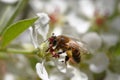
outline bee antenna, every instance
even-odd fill
[[[47,39],[42,42],[44,42],[48,41],[48,39]]]

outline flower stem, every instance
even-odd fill
[[[12,49],[8,48],[10,49],[0,49],[0,53],[8,53],[21,54],[33,54],[37,51],[35,50],[32,51],[24,50]]]

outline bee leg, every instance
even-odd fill
[[[48,52],[50,49],[50,52],[54,50],[52,47],[54,46],[51,44],[50,43],[49,48],[44,52]]]
[[[52,57],[59,58],[60,57],[59,54],[58,54],[53,51],[52,53]]]
[[[58,58],[61,56],[59,55],[65,52],[66,51],[61,51],[63,52],[59,52],[55,55],[58,55]]]
[[[51,49],[49,47],[45,52],[47,52]]]
[[[65,65],[66,63],[69,59],[69,57],[67,56],[65,56]]]
[[[58,54],[62,54],[64,52],[58,52]]]
[[[66,51],[61,51],[63,52],[58,52],[58,54],[61,54],[65,52]]]
[[[58,58],[60,57],[59,54],[54,54],[53,57]]]

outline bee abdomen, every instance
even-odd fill
[[[73,58],[75,62],[79,63],[80,61],[80,54],[79,50],[75,50],[72,55]]]

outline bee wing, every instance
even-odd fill
[[[87,46],[84,42],[76,41],[79,45],[79,48],[82,54],[89,54],[89,52]]]
[[[82,54],[89,54],[89,51],[86,43],[84,42],[79,38],[73,37],[75,36],[65,35],[66,36],[67,36],[71,39],[70,44],[68,42],[68,46],[69,45],[73,47],[76,48],[74,47],[79,47],[80,50]],[[82,36],[82,35],[83,34],[79,35]],[[77,43],[78,45],[75,44]],[[74,43],[75,41],[76,43]]]
[[[62,35],[66,36],[75,41],[79,41],[81,39],[74,36],[64,34]]]

